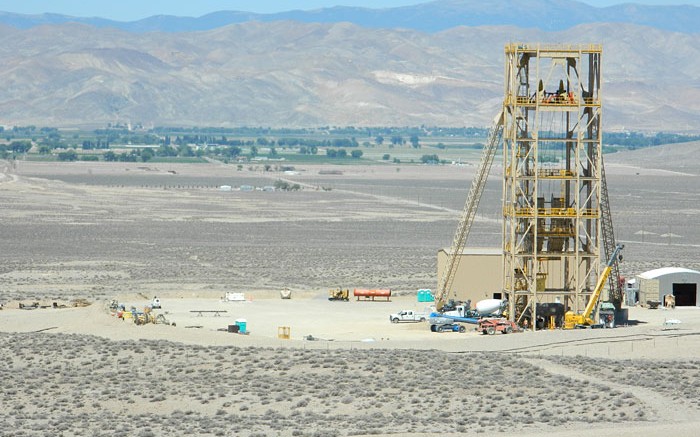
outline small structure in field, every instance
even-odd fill
[[[236,302],[245,301],[245,294],[240,292],[226,292],[224,299],[224,301],[229,302]]]

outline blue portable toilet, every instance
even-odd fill
[[[237,319],[235,322],[235,326],[236,324],[239,328],[238,332],[242,334],[245,334],[247,331],[247,323],[246,319]]]
[[[417,294],[418,300],[418,302],[430,302],[434,301],[434,297],[430,289],[420,289]]]

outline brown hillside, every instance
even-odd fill
[[[582,25],[564,32],[553,33],[510,27],[460,27],[432,35],[411,30],[383,30],[363,28],[352,24],[307,24],[288,22],[236,24],[210,31],[182,33],[134,33],[75,24],[40,26],[25,31],[4,27],[0,31],[2,64],[0,68],[0,125],[103,125],[109,122],[140,122],[145,125],[296,126],[342,125],[404,125],[487,126],[499,108],[502,97],[503,45],[512,41],[573,42],[599,42],[604,44],[604,97],[606,130],[632,130],[699,131],[700,110],[700,35],[677,34],[633,25],[615,24]]]

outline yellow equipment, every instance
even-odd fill
[[[137,325],[144,325],[150,323],[156,323],[156,318],[153,312],[144,312],[142,313],[134,313],[133,316],[134,323]]]
[[[345,289],[337,288],[338,289],[333,289],[329,290],[329,296],[328,300],[331,301],[339,300],[348,301],[349,299],[349,289]]]
[[[281,339],[285,339],[289,340],[291,338],[290,333],[290,327],[286,326],[282,326],[278,327],[278,338]]]
[[[573,329],[577,327],[587,327],[593,325],[595,323],[591,316],[600,296],[605,283],[611,271],[613,266],[617,260],[619,253],[625,246],[618,244],[599,278],[596,286],[582,314],[576,314],[572,311],[565,312],[564,329]],[[621,255],[618,260],[622,260]]]

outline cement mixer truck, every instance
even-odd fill
[[[507,306],[507,301],[498,299],[487,299],[477,302],[474,310],[470,309],[470,301],[463,304],[457,304],[449,302],[443,306],[442,311],[435,311],[431,313],[428,320],[431,332],[457,331],[465,333],[465,329],[459,329],[461,323],[478,325],[480,319],[484,317],[500,317]]]

